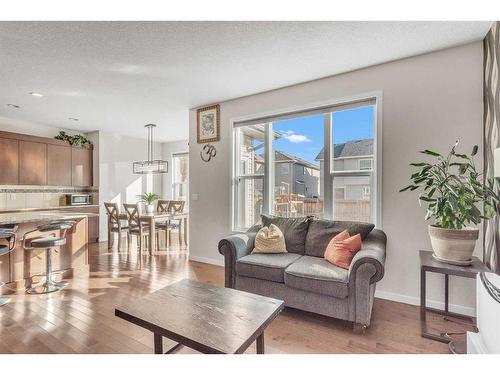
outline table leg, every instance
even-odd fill
[[[154,333],[154,354],[163,354],[162,340],[162,336],[156,333]]]
[[[148,237],[149,243],[149,251],[150,255],[152,255],[154,250],[156,251],[154,247],[155,243],[156,234],[155,231],[156,230],[155,225],[154,217],[150,215],[149,220],[149,239]]]
[[[188,235],[187,233],[188,229],[188,220],[186,216],[183,220],[184,220],[183,227],[184,225],[184,243],[187,247],[188,243],[187,241]]]
[[[420,320],[423,325],[426,320],[426,271],[423,269],[421,269],[420,284]]]
[[[262,332],[260,336],[257,337],[256,342],[257,350],[257,354],[264,354],[265,350],[264,349],[264,332]]]
[[[449,312],[449,275],[447,274],[445,274],[445,312]]]

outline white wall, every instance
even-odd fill
[[[199,155],[202,145],[196,144],[196,109],[190,110],[190,187],[191,191],[190,214],[190,257],[195,260],[223,264],[217,249],[218,240],[230,233],[230,186],[231,138],[230,119],[279,109],[381,90],[383,94],[383,182],[383,214],[381,226],[388,236],[386,271],[384,279],[378,284],[378,295],[386,298],[419,304],[419,267],[418,250],[431,248],[423,208],[418,206],[416,194],[397,192],[408,184],[410,171],[408,164],[420,158],[418,150],[429,148],[445,151],[460,137],[464,152],[470,150],[474,144],[482,145],[482,42],[472,44],[393,62],[302,84],[221,103],[221,141],[214,143],[218,155],[209,163],[201,162]],[[470,307],[474,306],[474,281],[452,279],[450,303],[456,305],[464,312],[471,312]],[[430,300],[442,300],[442,278],[432,277],[428,284]],[[477,242],[476,255],[482,255],[481,241]],[[198,200],[192,200],[193,194],[198,194]]]
[[[162,144],[162,159],[168,161],[168,173],[164,174],[162,180],[162,199],[173,199],[172,182],[172,169],[173,171],[172,155],[178,153],[184,153],[189,151],[188,139],[183,141],[167,142]]]
[[[100,230],[99,241],[107,241],[107,222],[106,213],[103,204],[105,202],[115,202],[120,206],[124,203],[133,203],[137,202],[137,195],[149,192],[161,194],[162,186],[161,175],[138,175],[132,173],[132,162],[147,159],[147,141],[144,139],[133,138],[103,131],[99,131],[98,142],[99,180]],[[155,142],[154,151],[156,156],[161,155],[161,144]]]

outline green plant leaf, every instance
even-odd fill
[[[421,153],[437,157],[442,155],[434,151],[427,149],[419,152],[421,152]]]
[[[478,150],[478,145],[474,145],[473,148],[472,153],[471,151],[471,156],[475,156],[477,154]]]

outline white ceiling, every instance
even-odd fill
[[[144,123],[157,123],[156,139],[163,141],[188,139],[188,109],[315,79],[393,60],[479,40],[487,33],[492,22],[0,22],[0,116],[52,126],[85,131],[100,129],[145,138]],[[43,93],[43,97],[37,98],[27,94],[32,91]],[[18,104],[20,109],[9,107],[7,103]],[[78,122],[68,120],[69,117],[79,118]]]

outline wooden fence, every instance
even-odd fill
[[[281,216],[299,217],[302,216],[314,216],[319,218],[323,218],[323,200],[317,199],[306,198],[300,201],[288,202],[276,202],[275,207],[275,214]],[[371,222],[370,209],[370,201],[366,200],[335,200],[334,205],[334,217],[340,220],[358,221]]]

